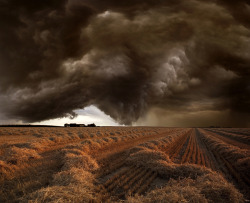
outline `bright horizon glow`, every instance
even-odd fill
[[[113,119],[108,115],[107,115],[102,111],[100,109],[93,105],[89,105],[91,106],[86,107],[83,109],[78,109],[74,111],[78,116],[72,119],[68,118],[68,117],[53,119],[48,120],[39,122],[32,123],[30,124],[39,125],[49,125],[62,126],[66,123],[70,123],[89,124],[94,123],[98,126],[119,126],[119,124]]]

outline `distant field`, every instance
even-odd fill
[[[222,128],[202,128],[198,129],[190,128],[137,127],[108,127],[86,128],[20,128],[16,127],[10,128],[1,127],[0,132],[0,202],[132,202],[136,203],[143,202],[244,202],[250,199],[250,129]]]

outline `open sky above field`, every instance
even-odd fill
[[[213,0],[209,1],[201,0],[158,0],[130,0],[124,1],[104,0],[0,0],[0,123],[41,123],[62,125],[66,122],[90,123],[95,122],[99,125],[136,125],[187,126],[208,126],[213,125],[239,127],[250,127],[250,4],[248,0]]]

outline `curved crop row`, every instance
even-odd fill
[[[169,156],[172,160],[179,155],[179,153],[183,146],[186,142],[188,138],[188,135],[192,132],[190,131],[187,132],[182,134],[184,135],[181,136],[167,148],[166,149],[165,151],[168,155],[169,153]]]
[[[234,146],[229,145],[225,143],[213,136],[210,136],[208,132],[200,129],[201,134],[202,138],[209,148],[214,155],[217,161],[220,165],[220,169],[225,175],[228,179],[232,179],[238,186],[241,190],[249,190],[250,188],[250,180],[249,173],[247,172],[249,169],[248,167],[244,168],[243,169],[238,166],[237,163],[240,159],[243,159],[249,157],[249,151],[245,150],[241,150],[241,149]]]
[[[187,137],[188,142],[186,146],[183,146],[182,153],[180,153],[181,159],[180,163],[183,164],[188,163],[195,164],[208,167],[212,169],[214,169],[215,168],[211,157],[210,156],[207,152],[207,151],[204,145],[197,135],[199,135],[195,130],[191,130],[193,131],[188,135],[188,139]]]
[[[154,173],[150,170],[142,167],[137,167],[133,166],[131,167],[122,169],[120,172],[113,176],[100,186],[98,187],[101,188],[100,192],[108,193],[109,195],[107,196],[112,196],[120,198],[124,198],[126,196],[138,193],[142,193],[148,186],[156,177]]]
[[[231,140],[237,141],[243,143],[245,143],[249,145],[250,143],[250,136],[238,134],[234,133],[236,132],[225,131],[221,129],[205,129],[211,132],[213,132],[220,135],[225,137],[228,138],[233,139]]]

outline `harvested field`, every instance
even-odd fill
[[[148,127],[107,127],[85,128],[15,128],[0,128],[0,202],[128,202],[244,202],[250,200],[250,154],[248,142],[250,129],[207,129]]]

